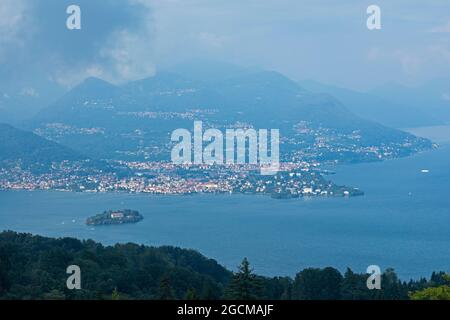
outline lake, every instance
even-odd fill
[[[376,264],[382,268],[393,267],[403,279],[429,276],[432,271],[450,271],[450,145],[445,145],[439,149],[406,158],[377,163],[340,166],[336,168],[337,174],[329,177],[338,183],[360,187],[367,194],[363,197],[349,198],[309,198],[285,200],[276,200],[267,196],[227,195],[161,196],[117,193],[101,194],[86,193],[5,191],[0,193],[0,230],[11,230],[55,237],[91,238],[106,244],[133,242],[156,246],[171,245],[194,249],[234,270],[243,257],[248,257],[257,273],[265,275],[292,275],[304,268],[332,266],[344,271],[347,266],[359,272],[364,272],[369,265]],[[85,219],[104,210],[125,208],[138,210],[146,218],[139,224],[91,228],[85,225]]]

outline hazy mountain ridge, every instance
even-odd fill
[[[258,128],[279,128],[285,137],[302,142],[306,136],[299,136],[295,128],[300,122],[312,130],[325,131],[332,141],[334,136],[357,136],[357,138],[345,138],[339,142],[333,142],[336,147],[350,143],[365,147],[393,144],[418,145],[418,149],[431,147],[430,143],[407,133],[384,126],[356,115],[337,99],[330,94],[314,93],[303,88],[290,79],[277,72],[244,68],[231,71],[222,76],[220,72],[225,68],[219,64],[215,73],[213,66],[205,80],[199,80],[201,75],[193,74],[187,75],[185,70],[196,70],[186,67],[178,74],[175,69],[161,72],[152,77],[116,86],[99,79],[89,78],[63,96],[56,102],[40,112],[30,123],[30,128],[38,130],[40,134],[72,147],[76,150],[106,158],[121,158],[123,154],[148,153],[150,148],[161,148],[169,142],[169,133],[178,128],[192,128],[194,120],[202,120],[209,126],[223,128],[237,125]],[[56,130],[47,127],[56,124],[62,124],[61,128],[66,126],[96,132],[86,137],[67,133],[66,129]],[[165,153],[167,159],[168,151],[159,151]]]
[[[379,94],[375,91],[365,92],[361,92],[335,86],[325,84],[310,80],[299,81],[301,86],[313,92],[320,93],[326,93],[335,97],[339,100],[350,110],[354,113],[363,118],[381,123],[387,126],[402,128],[431,125],[442,124],[443,122],[439,115],[427,112],[416,105],[399,101],[392,101],[390,96]]]
[[[29,119],[37,114],[41,110],[53,102],[60,96],[67,90],[55,82],[48,79],[35,79],[35,81],[28,82],[24,82],[20,80],[12,79],[8,79],[8,82],[2,81],[7,79],[0,79],[0,122],[6,122],[15,125],[20,124],[24,121]]]
[[[153,77],[128,83],[119,87],[110,85],[99,79],[89,78],[64,96],[58,101],[41,112],[34,120],[36,122],[67,121],[74,124],[79,120],[85,120],[89,118],[93,121],[105,122],[100,117],[109,117],[112,122],[115,118],[115,112],[181,112],[191,109],[216,109],[222,116],[229,117],[233,120],[238,118],[255,124],[279,121],[309,121],[318,126],[323,125],[334,128],[354,130],[364,128],[355,128],[354,124],[370,126],[375,124],[358,117],[352,113],[346,106],[329,94],[313,93],[304,89],[293,81],[276,72],[268,71],[258,71],[211,82],[204,82],[187,78],[174,73],[161,72]]]
[[[38,162],[49,163],[53,161],[74,160],[86,160],[87,158],[66,147],[45,139],[33,133],[17,129],[9,125],[0,123],[0,161],[11,160],[16,160],[20,159],[26,162]]]
[[[15,128],[8,124],[0,123],[0,168],[5,169],[14,169],[28,171],[35,173],[43,173],[53,171],[59,171],[62,175],[65,171],[68,175],[75,170],[87,172],[109,172],[110,168],[108,164],[95,158],[91,158],[68,147],[53,141],[48,140],[34,133]]]
[[[434,124],[441,125],[450,123],[450,78],[438,78],[427,82],[421,85],[413,87],[404,86],[400,84],[393,82],[387,84],[376,88],[370,91],[370,93],[387,100],[389,100],[398,105],[405,106],[418,111],[435,120]]]

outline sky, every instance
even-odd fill
[[[408,85],[418,85],[434,78],[447,77],[450,73],[450,1],[444,0],[327,0],[136,0],[0,0],[0,86],[40,83],[44,79],[69,87],[89,76],[96,76],[115,83],[120,83],[154,75],[159,69],[188,60],[205,58],[278,71],[295,80],[310,79],[347,88],[366,90],[393,81]],[[81,6],[82,30],[67,30],[66,25],[66,7],[72,4]],[[368,30],[366,8],[373,3],[381,8],[381,30]]]

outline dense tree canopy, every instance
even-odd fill
[[[152,247],[134,244],[118,244],[114,246],[104,246],[91,240],[82,241],[69,238],[54,239],[12,232],[2,232],[0,236],[0,299],[186,299],[190,300],[205,299],[301,299],[306,300],[347,299],[450,299],[449,278],[444,272],[433,273],[430,280],[423,279],[407,283],[400,281],[392,268],[382,273],[382,290],[369,290],[366,285],[368,275],[355,273],[349,269],[343,275],[334,268],[308,268],[298,273],[294,279],[287,277],[277,277],[271,278],[255,275],[248,260],[244,259],[236,273],[232,273],[213,260],[206,258],[195,251],[171,247]],[[66,285],[66,281],[69,276],[65,271],[69,265],[77,265],[81,268],[82,290],[69,290]]]

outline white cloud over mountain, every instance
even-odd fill
[[[150,75],[153,71],[152,50],[153,43],[152,14],[147,2],[135,0],[124,1],[108,0],[77,0],[76,4],[81,6],[82,30],[67,30],[66,25],[67,14],[65,9],[75,2],[63,0],[1,0],[0,11],[0,60],[4,63],[0,64],[1,82],[12,78],[18,81],[34,81],[29,78],[42,77],[51,78],[62,84],[70,86],[88,76],[99,76],[114,82],[126,81]]]

